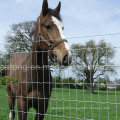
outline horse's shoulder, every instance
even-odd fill
[[[27,61],[31,58],[31,54],[29,53],[17,53],[19,54],[14,54],[10,59],[9,65],[10,64],[14,64],[12,65],[16,64],[20,64],[26,61],[27,59]]]
[[[30,56],[32,54],[28,53],[17,53],[19,54],[14,54],[12,57],[12,59],[20,58],[19,59],[21,58],[22,59]]]

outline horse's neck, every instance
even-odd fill
[[[32,58],[32,64],[36,69],[32,71],[33,77],[34,79],[32,80],[41,82],[46,81],[44,78],[44,77],[47,73],[46,72],[48,71],[48,67],[45,66],[48,66],[48,57],[47,53],[44,53],[46,52],[35,50],[37,51],[33,51]]]
[[[32,65],[41,67],[42,68],[48,65],[48,53],[44,51],[42,51],[39,47],[37,50],[37,48],[33,50],[32,57]]]
[[[33,44],[32,48],[33,46],[32,60],[32,64],[33,66],[37,66],[41,68],[36,70],[41,74],[42,73],[43,75],[43,69],[44,71],[48,69],[47,67],[48,65],[48,53],[42,50],[42,46],[40,46],[39,31],[39,26],[38,28],[39,24],[38,21],[37,21],[34,33],[34,40]]]
[[[50,78],[50,71],[48,65],[48,53],[42,50],[42,46],[40,46],[38,27],[38,21],[36,24],[34,35],[34,40],[33,44],[32,48],[33,46],[32,61],[32,65],[36,67],[37,66],[41,68],[39,69],[38,67],[38,69],[33,71],[32,74],[33,72],[33,76],[34,80],[38,80],[39,82],[48,81]],[[44,78],[47,77],[47,79]]]
[[[39,67],[44,67],[48,65],[48,56],[46,52],[45,51],[43,52],[42,50],[38,52],[37,55],[37,59],[36,57],[37,61],[37,65],[41,66]]]
[[[32,48],[33,46],[33,64],[35,65],[39,65],[40,67],[44,67],[44,65],[48,65],[48,53],[44,51],[43,52],[41,48],[42,48],[40,45],[39,32],[39,26],[38,28],[39,24],[39,21],[37,21],[34,33],[34,40]]]

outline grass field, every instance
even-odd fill
[[[45,120],[120,120],[120,91],[101,91],[97,90],[94,92],[96,93],[91,95],[86,93],[86,90],[73,89],[61,88],[54,88],[52,92],[52,95],[51,100],[49,103],[49,107],[47,113],[45,117]],[[7,94],[5,86],[1,87],[0,88],[0,120],[8,120],[9,111],[8,107]],[[34,120],[35,115],[35,111],[34,109],[30,109],[28,116],[28,120]],[[18,120],[17,116],[17,112],[16,111],[16,115],[15,120]],[[17,111],[16,106],[15,109]]]

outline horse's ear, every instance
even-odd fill
[[[43,16],[47,16],[46,15],[48,11],[48,2],[49,1],[45,0],[43,2],[42,8],[42,12]]]
[[[54,10],[59,13],[60,13],[61,7],[61,2],[60,1],[58,5]]]

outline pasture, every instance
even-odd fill
[[[49,107],[45,116],[45,120],[120,120],[120,91],[114,91],[116,90],[110,91],[106,90],[108,91],[95,90],[95,94],[89,94],[83,89],[77,89],[59,88],[53,88],[52,93],[51,99],[49,103]],[[9,113],[8,102],[8,98],[6,90],[6,86],[1,86],[0,89],[0,120],[8,120]],[[27,120],[33,120],[35,116],[35,111],[34,109],[30,109]],[[15,109],[16,113],[15,120],[18,120],[17,111],[17,106],[16,104]]]

